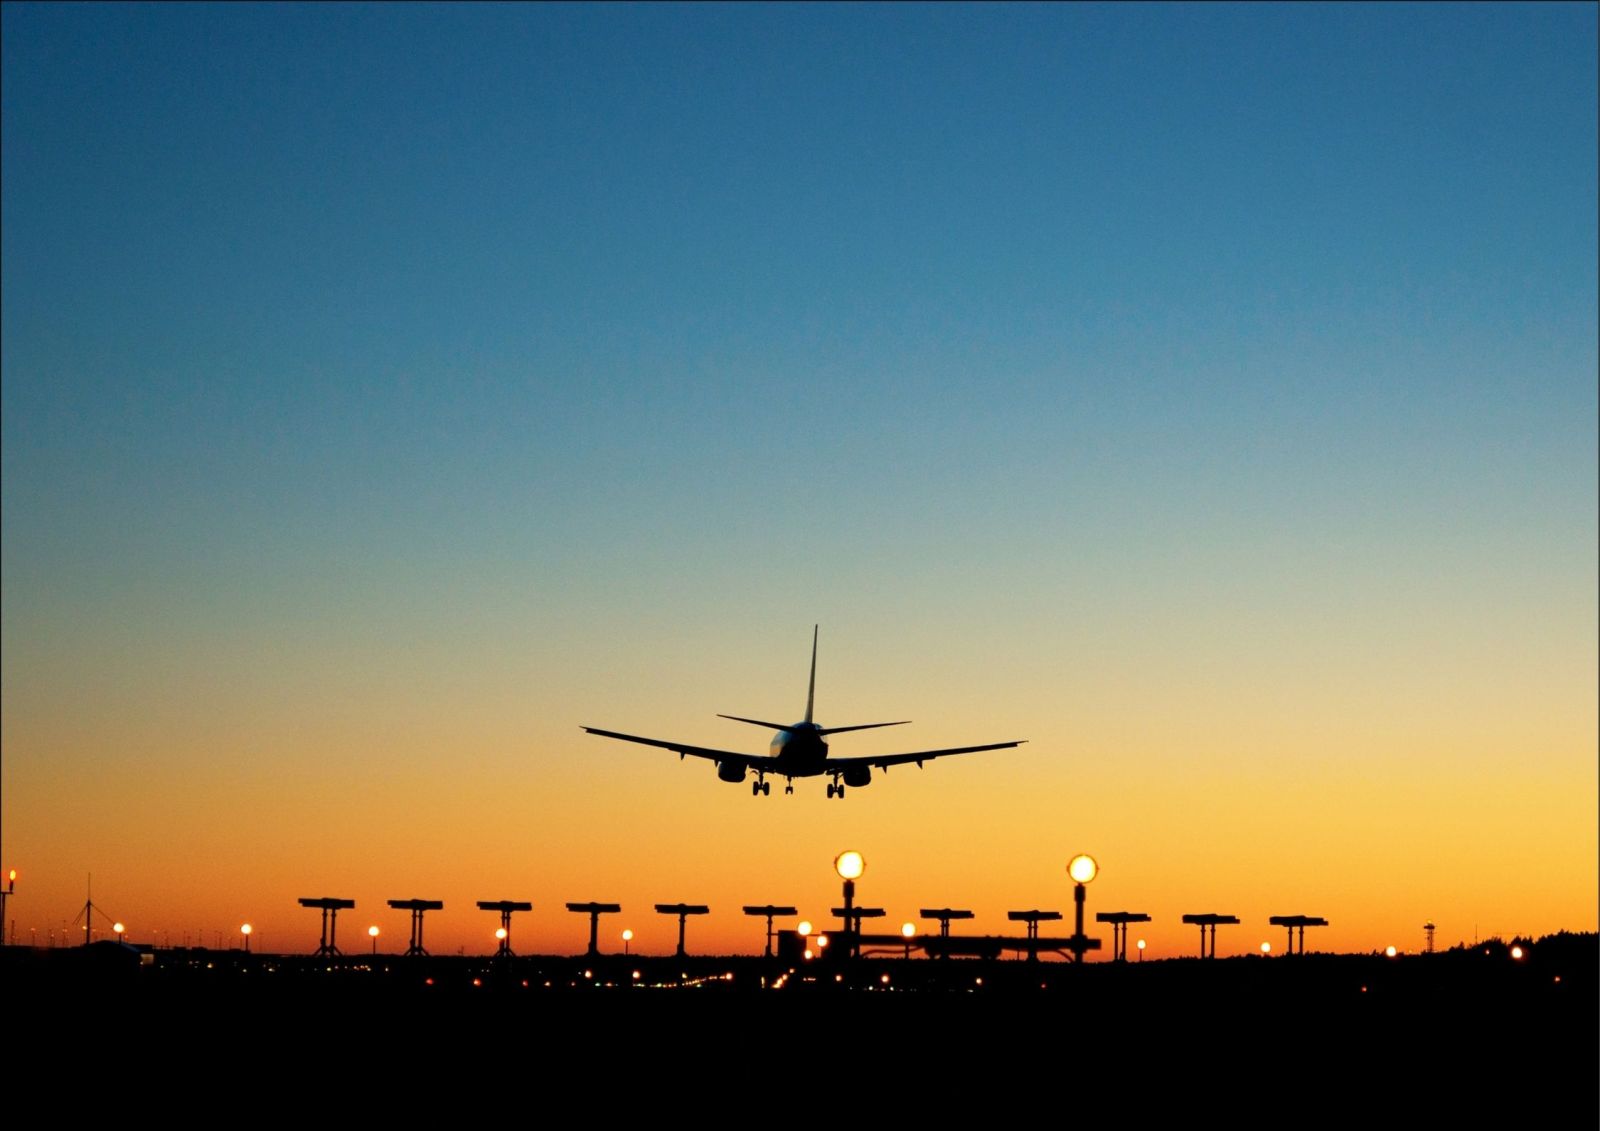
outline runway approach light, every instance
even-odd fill
[[[811,922],[807,920],[802,920],[797,927],[797,932],[802,938],[810,936],[814,927]]]
[[[1523,958],[1524,954],[1523,948],[1519,945],[1514,945],[1510,951],[1510,957],[1515,960],[1520,960]]]
[[[860,877],[864,873],[865,863],[862,854],[853,850],[848,850],[840,854],[834,861],[834,866],[837,873],[843,880],[852,881]]]
[[[915,925],[909,922],[902,924],[901,932],[902,936],[907,939],[913,938],[916,933]]]
[[[1098,871],[1098,866],[1094,859],[1086,854],[1080,854],[1070,861],[1067,869],[1070,876],[1076,883],[1086,884],[1094,880]]]
[[[1385,954],[1387,957],[1392,958],[1396,957],[1398,952],[1396,946],[1391,945],[1386,947]]]

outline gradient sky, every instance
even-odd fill
[[[387,898],[444,898],[428,929],[435,949],[490,950],[495,920],[471,901],[531,898],[518,949],[581,950],[587,926],[562,901],[621,900],[641,951],[671,951],[676,927],[652,902],[707,901],[690,947],[749,951],[762,933],[739,904],[790,900],[820,923],[838,892],[829,863],[846,846],[868,855],[862,898],[898,923],[929,903],[969,907],[997,934],[1009,908],[1071,908],[1065,860],[1087,850],[1102,862],[1089,908],[1147,910],[1154,954],[1193,951],[1183,912],[1238,913],[1221,954],[1281,940],[1268,914],[1328,916],[1314,947],[1418,946],[1429,917],[1441,940],[1597,927],[1597,275],[1597,9],[1593,6],[34,6],[3,7],[3,335],[3,861],[23,872],[10,912],[22,941],[74,917],[91,871],[98,900],[143,938],[256,925],[267,950],[314,947],[318,919],[295,896],[346,895],[393,940],[406,926]],[[828,726],[910,717],[914,726],[835,738],[836,754],[1027,739],[1025,748],[897,770],[838,803],[816,778],[758,801],[704,764],[581,734],[581,723],[755,752],[769,736],[713,716],[800,717],[812,623],[821,622],[817,715]]]

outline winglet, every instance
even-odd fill
[[[810,673],[810,680],[808,688],[808,695],[804,720],[808,724],[813,722],[813,714],[815,683],[818,626],[814,624],[813,652]]]

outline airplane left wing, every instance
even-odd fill
[[[713,760],[719,767],[726,762],[753,768],[770,769],[774,760],[767,756],[745,754],[631,735],[583,726],[582,730],[592,734],[670,750],[679,753],[681,757],[686,755]]]
[[[952,755],[1016,747],[1024,744],[1026,739],[1010,742],[915,752],[868,756],[828,758],[826,764],[830,772],[836,767],[866,766],[881,769],[894,765],[912,763],[920,765],[925,761]]]

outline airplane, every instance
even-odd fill
[[[909,720],[824,728],[813,721],[818,628],[814,626],[812,661],[804,720],[787,726],[726,714],[718,717],[775,730],[768,755],[747,754],[625,734],[587,726],[581,727],[586,733],[676,751],[680,757],[693,756],[714,761],[720,781],[739,783],[753,770],[752,796],[770,795],[769,774],[786,778],[785,794],[794,793],[793,778],[829,775],[832,780],[826,789],[828,798],[844,798],[846,786],[863,787],[870,783],[873,768],[886,771],[891,766],[914,762],[920,769],[925,761],[952,755],[1017,747],[1026,740],[883,755],[829,758],[826,735],[906,724]]]

